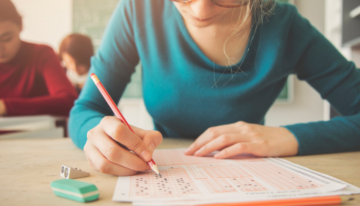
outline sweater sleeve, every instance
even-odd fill
[[[289,42],[289,54],[298,57],[294,72],[300,80],[304,80],[310,84],[313,88],[319,92],[322,98],[328,100],[333,107],[343,115],[340,117],[336,117],[328,121],[322,121],[284,126],[295,135],[299,143],[299,151],[298,155],[305,155],[360,150],[360,70],[356,68],[353,62],[347,61],[329,41],[295,11]]]
[[[105,31],[101,45],[97,53],[91,60],[92,65],[89,73],[95,73],[109,93],[115,103],[119,102],[121,96],[126,86],[130,80],[131,75],[134,71],[136,65],[139,61],[138,53],[135,45],[134,36],[132,25],[133,13],[130,0],[121,0],[117,6]],[[111,110],[90,78],[88,78],[79,97],[70,113],[69,126],[69,133],[75,145],[82,149],[87,141],[87,132],[98,124],[104,116],[114,115]]]
[[[4,98],[5,106],[6,104],[7,115],[11,116],[22,115],[27,115],[46,114],[62,116],[68,116],[71,108],[73,106],[74,102],[77,97],[77,93],[67,78],[54,51],[49,47],[45,47],[39,54],[36,58],[40,58],[36,61],[38,66],[38,71],[44,80],[49,95],[29,98]]]

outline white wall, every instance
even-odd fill
[[[323,120],[324,116],[324,105],[323,101],[318,93],[307,84],[306,82],[300,81],[295,77],[294,86],[294,99],[292,103],[286,104],[276,104],[272,106],[272,107],[266,116],[266,125],[271,126],[275,126],[286,125],[295,123],[315,121]],[[306,18],[322,33],[324,33],[324,18],[325,16],[324,11],[325,4],[324,0],[295,0],[294,3],[297,7],[300,14]]]
[[[59,45],[61,41],[67,34],[71,33],[72,29],[72,0],[12,0],[23,18],[23,31],[21,34],[21,38],[26,41],[46,44],[52,47],[57,51]]]
[[[325,0],[325,20],[326,18],[324,29],[325,36],[329,39],[338,50],[343,54],[345,58],[351,60],[351,49],[342,47],[341,44],[342,30],[341,32],[342,26],[342,0]]]

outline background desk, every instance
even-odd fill
[[[58,197],[53,193],[50,187],[50,183],[55,180],[61,179],[59,175],[61,165],[63,165],[80,168],[85,171],[90,172],[91,176],[79,180],[95,184],[98,188],[100,192],[99,200],[86,204],[95,205],[132,205],[129,203],[116,203],[111,200],[116,185],[117,177],[103,174],[94,170],[90,167],[82,150],[76,148],[69,138],[57,139],[40,139],[0,140],[0,205],[62,205],[84,205],[84,204]],[[359,187],[360,187],[360,152],[350,152],[348,153],[342,153],[321,155],[294,157],[284,158],[293,162],[309,168],[335,177]],[[176,139],[165,139],[158,148],[162,149],[167,148],[179,148],[189,146],[192,141]],[[350,205],[360,205],[360,195],[354,195],[355,199]]]

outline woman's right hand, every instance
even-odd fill
[[[124,124],[117,118],[112,116],[105,116],[97,126],[90,130],[87,134],[87,141],[84,147],[85,154],[91,166],[95,169],[103,173],[120,176],[133,175],[140,171],[149,170],[150,168],[147,163],[152,157],[154,150],[162,141],[162,136],[160,132],[149,130],[143,130],[137,127],[131,126],[135,133],[135,134]],[[120,143],[128,148],[129,150],[123,148],[117,143]]]

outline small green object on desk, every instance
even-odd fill
[[[81,202],[86,202],[93,201],[97,199],[99,195],[99,192],[96,186],[93,184],[88,183],[75,180],[71,179],[61,179],[52,182],[51,185],[52,190],[53,190],[56,195],[62,197]]]

